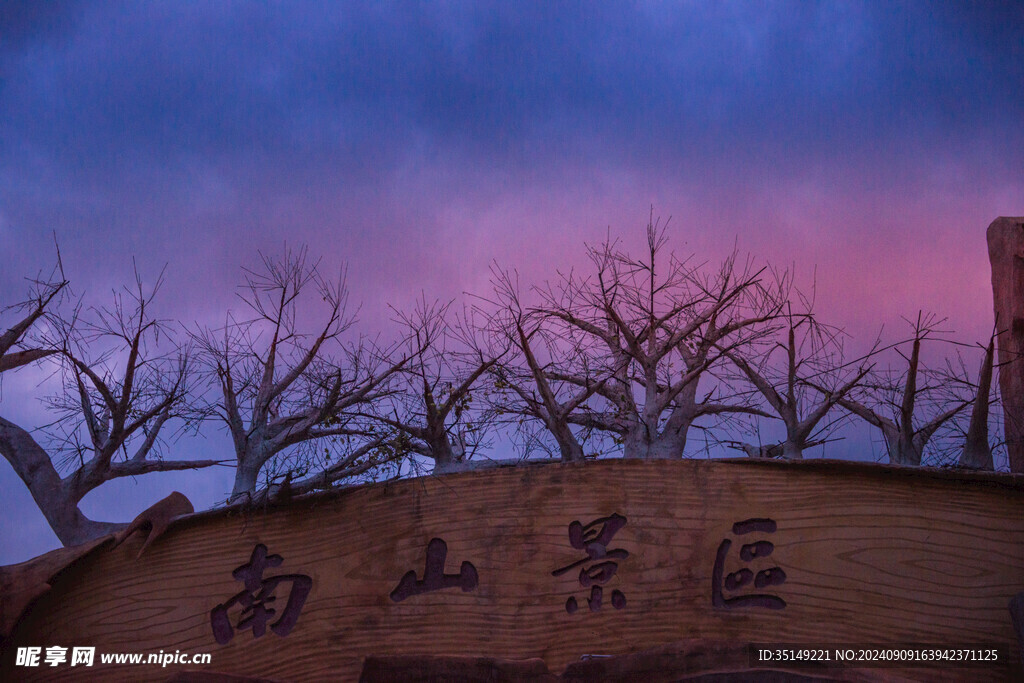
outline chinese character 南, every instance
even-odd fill
[[[235,569],[232,574],[235,579],[244,583],[245,589],[211,611],[211,623],[214,635],[219,645],[227,644],[235,635],[227,614],[231,608],[237,605],[242,608],[236,628],[242,630],[251,628],[254,639],[265,635],[267,623],[278,611],[271,606],[278,598],[273,594],[281,583],[291,583],[291,588],[287,601],[277,621],[270,626],[278,636],[286,636],[295,626],[307,597],[312,587],[312,579],[308,576],[297,574],[278,575],[264,579],[263,574],[268,568],[281,566],[283,559],[280,555],[268,555],[266,545],[258,544],[254,549],[248,563]]]
[[[716,607],[732,608],[743,607],[762,607],[770,609],[784,609],[787,603],[781,598],[772,594],[758,593],[725,597],[725,591],[731,593],[753,583],[754,588],[759,589],[782,584],[787,579],[784,570],[777,566],[760,570],[755,574],[750,568],[743,568],[725,575],[725,561],[732,544],[731,539],[723,539],[718,549],[712,575],[712,604]],[[743,535],[755,532],[774,533],[777,528],[776,522],[770,519],[752,518],[733,524],[733,535]],[[741,560],[747,563],[772,555],[775,546],[767,540],[758,540],[741,546],[739,554]]]
[[[627,559],[630,553],[622,548],[614,549],[607,548],[615,534],[627,523],[627,519],[615,512],[610,516],[597,519],[584,526],[580,521],[574,521],[569,526],[568,533],[571,547],[587,552],[587,557],[552,572],[552,576],[559,576],[582,564],[579,574],[579,584],[584,588],[592,588],[588,602],[590,611],[595,612],[601,609],[603,597],[603,586],[614,577],[618,568],[617,560]],[[611,592],[611,602],[615,609],[622,609],[626,604],[626,599],[623,593],[616,589]],[[565,605],[566,611],[571,614],[578,610],[578,603],[576,597],[569,597]]]
[[[415,570],[408,571],[401,579],[395,589],[391,592],[390,597],[396,603],[413,596],[441,589],[460,586],[463,592],[473,591],[478,584],[478,572],[469,561],[462,561],[459,574],[443,574],[447,555],[447,544],[441,538],[434,538],[428,543],[424,575],[422,580],[418,580]]]

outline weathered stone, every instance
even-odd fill
[[[1024,217],[999,217],[987,229],[987,241],[992,272],[994,307],[998,336],[998,350],[1000,370],[1000,385],[1004,414],[1004,431],[1011,472],[1024,472]]]

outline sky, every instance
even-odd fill
[[[986,339],[992,324],[991,286],[984,230],[996,216],[1024,216],[1024,6],[1018,3],[612,2],[465,3],[13,2],[0,3],[0,307],[24,298],[27,278],[53,268],[56,241],[75,294],[90,306],[103,304],[138,271],[148,283],[166,269],[158,301],[162,317],[212,326],[234,305],[243,270],[287,245],[307,245],[331,272],[345,265],[362,332],[389,334],[389,305],[406,308],[421,294],[442,300],[487,289],[491,262],[519,270],[525,282],[539,283],[586,261],[584,247],[612,235],[638,246],[650,212],[667,220],[674,251],[714,261],[734,248],[796,271],[798,284],[814,284],[818,313],[865,343],[922,309],[938,313],[965,343]],[[173,489],[183,490],[200,510],[225,498],[231,471],[157,475],[105,485],[82,501],[90,517],[124,522]],[[0,564],[23,561],[58,544],[7,461],[0,462]],[[4,375],[0,414],[28,428],[45,425],[46,372],[33,367]],[[203,439],[176,446],[202,457],[231,451],[227,436],[212,429]]]

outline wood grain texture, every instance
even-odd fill
[[[209,670],[279,680],[357,680],[366,656],[461,655],[517,660],[540,658],[556,674],[584,655],[622,655],[693,638],[736,643],[994,645],[1008,649],[1013,667],[983,670],[985,679],[1001,680],[1019,673],[1019,648],[1006,604],[1024,587],[1024,478],[1005,475],[960,475],[841,463],[814,463],[782,466],[716,461],[645,462],[620,460],[574,465],[526,466],[373,485],[291,503],[285,508],[264,512],[203,514],[177,522],[136,561],[141,539],[130,539],[117,549],[96,551],[56,579],[13,632],[0,669],[4,680],[46,679],[54,670],[13,667],[16,646],[96,646],[98,663],[92,668],[59,666],[62,679],[157,680],[193,666],[99,665],[99,653],[212,653]],[[258,543],[284,559],[263,578],[295,573],[312,577],[312,589],[293,630],[286,637],[238,630],[227,645],[216,644],[209,612],[244,588],[231,572],[247,562]],[[591,613],[576,569],[555,577],[551,573],[588,555],[570,545],[568,528],[616,513],[628,520],[607,546],[629,551],[605,585],[602,610]],[[785,609],[713,607],[711,575],[722,540],[733,541],[723,570],[783,568],[786,582],[760,590],[746,587],[725,594],[771,593],[786,601]],[[389,597],[408,570],[423,578],[427,545],[436,537],[447,543],[446,574],[458,574],[461,562],[471,562],[480,577],[472,592],[451,587],[394,601]],[[962,680],[970,669],[900,669],[900,677],[924,680]],[[776,532],[735,535],[733,523],[754,517],[774,520]],[[770,556],[742,562],[738,549],[760,539],[775,546]],[[617,610],[609,601],[612,589],[622,591],[627,605]],[[581,609],[567,614],[565,601],[575,595]],[[288,600],[286,584],[276,590],[278,606]]]

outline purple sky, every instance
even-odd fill
[[[52,266],[55,231],[75,292],[94,305],[131,278],[133,257],[150,282],[166,263],[161,315],[210,324],[222,321],[244,267],[288,244],[307,243],[331,270],[346,263],[362,332],[387,331],[387,303],[405,307],[423,289],[431,299],[484,290],[493,259],[536,283],[583,259],[583,244],[599,242],[609,230],[636,245],[651,206],[671,222],[674,249],[715,260],[738,247],[781,266],[794,265],[805,286],[816,268],[819,312],[864,342],[922,308],[945,316],[964,342],[985,338],[993,317],[984,229],[996,215],[1024,215],[1024,10],[1019,2],[955,8],[953,3],[417,3],[315,4],[6,2],[0,13],[0,306],[23,297],[25,277]],[[202,509],[225,497],[231,472],[159,475],[106,485],[82,504],[90,517],[125,520],[177,487]],[[57,544],[7,461],[0,463],[0,563],[21,561]],[[47,415],[34,400],[43,371],[30,368],[4,377],[0,413],[24,426],[40,427]],[[178,445],[201,454],[230,454],[227,436],[212,428],[203,441]]]

